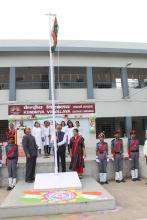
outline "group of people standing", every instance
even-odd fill
[[[41,125],[37,120],[34,124],[32,131],[32,134],[35,138],[36,143],[38,147],[38,151],[39,155],[42,155],[44,150],[44,156],[47,157],[51,154],[51,149],[53,149],[54,135],[53,131],[53,127],[50,123],[49,121],[44,121],[44,125],[42,127]],[[61,131],[65,133],[66,137],[66,145],[68,145],[68,151],[69,153],[69,148],[70,140],[73,135],[73,129],[76,128],[80,129],[80,125],[79,121],[76,121],[74,126],[73,122],[70,120],[68,120],[67,123],[64,121],[60,122],[62,123],[57,123],[56,121],[56,129],[58,125],[61,125]]]
[[[34,126],[32,130],[32,134],[35,138],[36,143],[38,147],[38,154],[41,155],[42,153],[43,147],[44,149],[44,155],[45,157],[50,155],[51,147],[52,140],[51,139],[51,131],[50,122],[48,121],[44,121],[44,126],[41,127],[40,123],[37,120],[34,124]]]
[[[78,128],[76,127],[80,127],[80,123],[76,121],[75,128],[71,120],[69,120],[66,125],[63,121],[59,124],[56,123],[56,132],[57,152],[57,156],[58,172],[60,168],[60,163],[61,161],[62,172],[66,172],[66,149],[68,149],[68,154],[69,154],[71,158],[70,169],[78,172],[80,178],[82,178],[84,165],[84,157],[86,156],[85,149],[84,139],[79,132]],[[50,128],[49,122],[45,121],[43,126],[45,127],[41,128],[39,123],[35,121],[34,127],[31,132],[31,128],[25,128],[24,133],[25,131],[25,134],[22,141],[22,145],[26,156],[26,179],[25,177],[26,182],[30,183],[34,181],[35,177],[35,170],[37,155],[38,153],[41,154],[41,144],[44,143],[44,150],[45,156],[50,153],[51,148],[50,141],[53,146],[53,143],[54,137],[52,137],[53,133],[51,133]]]
[[[120,137],[120,131],[116,131],[114,134],[114,138],[111,142],[111,151],[112,157],[110,158],[108,152],[108,146],[107,142],[104,141],[105,136],[104,132],[102,132],[98,135],[99,141],[96,146],[96,161],[99,165],[99,182],[102,184],[108,184],[107,177],[107,163],[110,159],[115,162],[114,163],[115,175],[115,181],[118,183],[125,182],[124,178],[123,177],[123,162],[124,158],[123,151],[124,153],[123,146],[123,141]],[[131,173],[132,181],[135,181],[140,180],[138,170],[139,172],[139,141],[137,138],[135,130],[130,131],[130,137],[128,140],[128,155],[131,165]]]
[[[56,136],[54,139],[53,135],[52,128],[49,121],[44,121],[44,126],[41,127],[40,123],[36,121],[34,125],[33,129],[26,127],[24,129],[24,135],[22,141],[22,145],[25,153],[26,159],[26,169],[25,182],[32,183],[35,179],[35,172],[37,156],[42,154],[43,146],[44,148],[44,156],[49,156],[51,152],[51,147],[54,152],[54,145],[53,147],[54,140],[56,137],[57,145],[57,154],[58,170],[59,172],[60,163],[61,161],[62,172],[66,172],[66,157],[67,153],[71,156],[70,170],[78,172],[80,178],[82,178],[84,165],[84,157],[86,156],[85,149],[84,139],[81,135],[79,131],[80,129],[80,125],[79,121],[75,121],[75,126],[72,121],[68,120],[66,124],[63,120],[61,123],[56,123]],[[8,185],[7,190],[11,190],[15,187],[16,183],[18,155],[18,145],[16,144],[15,133],[15,129],[13,124],[10,124],[7,134],[7,143],[5,147],[6,155],[6,163],[8,170]],[[0,164],[2,167],[2,149],[0,146]]]
[[[61,171],[66,173],[66,157],[69,153],[71,160],[69,170],[76,171],[81,179],[83,177],[84,167],[84,160],[86,156],[85,146],[84,139],[81,133],[80,125],[79,121],[75,121],[75,126],[70,119],[66,124],[63,120],[61,123],[56,123],[55,133],[56,137],[53,137],[53,133],[51,130],[50,121],[44,121],[44,125],[45,126],[41,127],[39,122],[35,121],[33,129],[27,128],[24,129],[24,135],[22,140],[22,144],[26,157],[26,171],[25,182],[32,183],[35,179],[35,175],[36,161],[38,154],[42,155],[42,150],[44,146],[44,156],[49,156],[51,152],[51,148],[54,149],[53,145],[55,138],[57,143],[57,157],[58,171],[60,171],[60,163],[61,165]],[[124,152],[123,141],[120,136],[121,136],[121,132],[118,130],[114,132],[114,138],[111,142],[111,157],[109,156],[108,149],[108,144],[105,140],[105,132],[100,132],[98,136],[99,141],[96,145],[96,161],[99,167],[99,174],[98,181],[102,184],[108,184],[107,171],[107,164],[110,158],[114,162],[115,176],[115,181],[118,183],[125,182],[123,175],[123,168]],[[7,189],[10,190],[14,188],[16,184],[16,173],[18,157],[18,146],[15,144],[13,132],[13,128],[11,128],[10,134],[8,137],[8,142],[6,146],[6,161],[8,168],[9,184]],[[130,131],[130,137],[128,140],[128,155],[131,165],[131,173],[132,181],[140,180],[139,175],[139,141],[137,138],[135,130]],[[0,160],[2,160],[1,155],[1,150],[0,153]],[[146,157],[147,159],[147,152]]]

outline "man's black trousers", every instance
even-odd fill
[[[66,172],[66,149],[64,146],[62,150],[59,149],[61,148],[58,149],[57,153],[57,157],[58,169],[58,173],[59,171],[59,165],[61,160],[61,162],[62,172]]]
[[[35,175],[36,161],[37,157],[35,156],[31,157],[26,159],[26,176],[25,180],[27,181],[31,181],[35,179]]]

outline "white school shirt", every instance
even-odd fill
[[[147,156],[147,139],[144,144],[143,151],[143,155],[146,156]]]
[[[43,135],[42,128],[40,127],[36,128],[38,127],[33,127],[32,132],[32,134],[35,138],[36,143],[38,147],[38,149],[42,149],[43,148],[43,144],[42,139]]]
[[[51,135],[51,132],[50,127],[46,127],[44,126],[42,130],[43,130],[44,144],[45,145],[49,145],[50,143],[49,135]]]
[[[70,140],[73,136],[73,133],[74,127],[70,128],[67,128],[67,136],[68,144],[70,144]]]

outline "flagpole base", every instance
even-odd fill
[[[80,190],[82,187],[82,185],[77,173],[78,172],[65,172],[61,173],[40,173],[36,174],[36,176],[34,186],[34,190],[38,191],[42,191],[42,190],[46,191],[51,190],[58,190],[74,189]]]

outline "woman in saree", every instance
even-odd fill
[[[70,140],[70,158],[71,156],[70,170],[75,171],[78,173],[80,179],[82,179],[83,175],[84,167],[84,159],[86,156],[85,148],[84,139],[80,134],[79,136],[79,132],[77,128],[75,129],[73,129],[73,135],[74,135]]]

